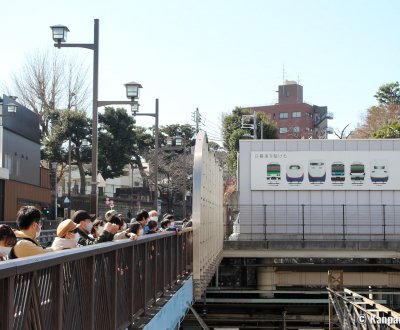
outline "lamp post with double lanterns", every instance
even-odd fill
[[[92,163],[90,209],[91,214],[98,214],[98,194],[97,183],[98,161],[98,107],[110,105],[131,105],[131,107],[139,104],[135,99],[139,97],[139,88],[143,87],[136,82],[132,82],[125,84],[127,95],[130,101],[98,101],[98,71],[99,49],[99,19],[94,19],[94,39],[93,43],[66,43],[67,37],[68,27],[61,25],[57,25],[51,26],[53,39],[55,42],[54,46],[60,49],[65,47],[74,48],[84,48],[93,50],[93,95],[92,118]]]

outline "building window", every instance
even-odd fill
[[[290,96],[290,94],[288,90],[285,91],[285,96],[288,97]]]
[[[14,161],[15,169],[13,169],[13,171],[14,175],[18,177],[19,175],[20,177],[20,168],[21,162],[20,164],[20,159],[17,158],[15,162]]]
[[[301,112],[292,112],[292,118],[300,118],[301,116]]]
[[[4,168],[7,168],[9,170],[9,174],[12,175],[13,175],[13,158],[11,154],[5,154],[4,157]]]
[[[298,126],[294,126],[293,129],[293,133],[299,133],[300,131],[300,127]]]
[[[288,113],[287,112],[283,112],[279,114],[279,118],[282,119],[287,119],[288,117]]]
[[[286,127],[281,127],[279,130],[280,134],[288,133],[286,132],[288,131]]]

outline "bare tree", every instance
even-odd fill
[[[341,130],[337,128],[336,128],[334,132],[335,136],[339,138],[340,139],[348,139],[353,132],[351,129],[349,131],[348,129],[350,125],[351,124],[348,124]]]
[[[42,138],[46,138],[49,134],[51,126],[52,112],[58,109],[71,109],[72,107],[85,110],[88,104],[89,90],[87,75],[88,70],[76,61],[67,59],[59,52],[38,52],[34,54],[27,56],[26,62],[19,73],[15,73],[12,77],[12,86],[7,88],[11,93],[19,98],[19,102],[38,114],[41,128]]]
[[[351,135],[351,138],[368,138],[376,131],[386,124],[390,124],[398,121],[400,113],[400,105],[396,104],[383,104],[378,106],[373,106],[368,109],[367,112],[362,119],[362,123],[358,124]]]
[[[192,174],[193,162],[193,155],[183,151],[179,153],[175,151],[160,149],[158,156],[158,188],[161,195],[164,195],[166,200],[168,209],[170,209],[174,200],[176,195],[181,195],[184,199],[183,192],[183,187],[186,187],[186,191],[191,191],[192,180],[187,178]],[[154,173],[150,173],[149,181],[154,182]],[[154,156],[154,152],[151,152],[152,155],[150,159],[152,161]]]

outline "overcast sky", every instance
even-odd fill
[[[142,112],[154,112],[155,97],[160,99],[160,125],[175,123],[191,123],[191,114],[198,106],[211,137],[218,138],[221,114],[230,112],[235,106],[267,105],[277,102],[277,87],[285,79],[299,81],[304,88],[304,98],[306,102],[322,106],[326,105],[336,118],[328,124],[335,128],[341,128],[348,124],[355,126],[366,109],[376,103],[373,96],[381,84],[400,80],[399,23],[400,1],[392,0],[337,0],[333,1],[315,0],[289,0],[283,1],[257,0],[146,0],[106,1],[102,0],[36,1],[13,0],[2,4],[0,55],[0,84],[8,84],[11,74],[18,72],[31,54],[46,49],[53,50],[50,25],[63,24],[69,26],[68,42],[93,42],[93,19],[100,18],[99,100],[125,100],[124,83],[134,80],[143,84],[140,101]],[[53,51],[66,52],[88,64],[92,65],[92,52],[84,49],[62,49]],[[139,117],[138,125],[149,126],[155,121],[150,117]]]

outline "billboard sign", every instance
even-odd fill
[[[251,156],[251,190],[400,190],[400,152],[385,151],[272,151],[252,151]]]

